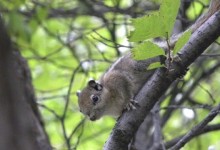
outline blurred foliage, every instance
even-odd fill
[[[148,2],[140,0],[136,1],[128,0],[87,0],[83,1],[77,0],[41,0],[37,1],[33,0],[1,0],[0,5],[1,15],[4,17],[8,31],[14,43],[20,50],[24,58],[28,61],[32,74],[38,104],[43,116],[47,132],[54,148],[59,150],[76,148],[80,150],[95,149],[102,149],[103,144],[107,139],[115,123],[115,119],[110,117],[106,117],[96,122],[84,121],[83,115],[79,113],[77,102],[76,91],[84,87],[89,78],[97,79],[115,59],[131,48],[132,44],[127,41],[126,37],[131,29],[130,18],[135,18],[147,14],[159,9],[158,1],[153,0]],[[168,107],[171,101],[176,101],[175,105],[183,98],[181,105],[190,108],[195,115],[192,119],[184,115],[181,108],[174,109],[171,117],[165,124],[163,131],[165,142],[182,134],[185,133],[208,114],[209,110],[195,107],[200,104],[203,106],[209,105],[211,107],[219,103],[220,95],[219,91],[220,87],[219,72],[215,71],[206,76],[203,74],[216,65],[216,71],[220,67],[217,57],[206,57],[202,56],[197,61],[190,69],[184,79],[171,87],[167,92],[166,98],[161,105],[161,107]],[[188,143],[183,149],[196,149],[205,150],[212,144],[216,149],[220,149],[218,134],[217,131],[201,136]],[[203,9],[210,2],[206,0],[201,3],[197,2],[193,2],[187,10],[187,18],[194,19],[204,11]],[[209,48],[208,53],[216,53],[219,48],[216,44]],[[167,109],[161,109],[160,113],[163,117]],[[219,117],[212,122],[217,124],[220,120]],[[196,105],[192,102],[198,102]]]

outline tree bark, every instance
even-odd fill
[[[215,41],[220,34],[220,10],[219,10],[202,24],[192,35],[190,39],[186,45],[181,49],[179,56],[181,60],[181,64],[173,63],[171,67],[173,71],[167,73],[166,69],[158,69],[152,77],[147,82],[135,98],[139,103],[140,107],[137,110],[125,112],[118,121],[115,126],[109,138],[104,147],[104,150],[113,150],[115,149],[120,150],[124,150],[128,149],[128,145],[136,132],[140,125],[158,100],[165,92],[172,82],[176,80],[178,76],[184,73],[188,66],[194,62],[204,51],[207,47]]]
[[[12,149],[20,150],[50,150],[51,148],[49,141],[43,126],[37,106],[35,100],[34,91],[31,82],[30,73],[23,58],[20,56],[19,52],[15,50],[12,45],[9,35],[8,35],[4,26],[2,18],[0,18],[0,135],[0,150],[14,150]]]

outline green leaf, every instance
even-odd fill
[[[47,18],[48,14],[48,8],[46,7],[37,7],[36,11],[37,9],[37,15],[38,19],[43,20]]]
[[[204,11],[203,6],[204,5],[208,5],[209,3],[209,1],[205,0],[207,1],[203,1],[203,4],[200,3],[195,1],[191,3],[189,8],[187,9],[186,13],[190,20],[192,20],[196,19],[199,15],[200,13],[201,15],[201,11]]]
[[[24,17],[15,11],[11,11],[9,14],[9,23],[8,28],[10,33],[16,36],[18,44],[20,42],[28,42],[30,41],[30,37],[31,35],[30,30],[25,21],[24,22]]]
[[[162,67],[166,66],[165,65],[160,63],[161,62],[155,62],[151,64],[150,64],[147,69],[148,70],[156,69]]]
[[[157,12],[150,15],[141,17],[136,19],[132,19],[132,24],[135,28],[135,30],[133,31],[131,31],[129,39],[132,42],[136,42],[155,37],[157,37],[161,36],[164,31],[163,30],[160,25],[161,23],[159,22],[161,22],[159,18],[159,13]]]
[[[167,33],[168,33],[168,37],[170,37],[172,33],[173,27],[176,19],[176,15],[177,16],[180,4],[180,0],[163,0],[159,11],[159,15],[160,19],[159,20],[161,21],[159,25],[160,25],[160,26],[163,30],[162,36],[165,37],[167,37]]]
[[[174,55],[178,53],[180,50],[186,43],[189,39],[191,35],[191,30],[187,30],[189,31],[183,33],[183,34],[178,40],[175,45],[173,52]]]
[[[132,42],[136,42],[141,41],[152,38],[159,37],[166,37],[171,35],[172,31],[178,12],[180,4],[180,0],[163,0],[159,11],[151,14],[149,15],[134,19],[131,20],[133,27],[134,25],[135,30],[133,31],[131,31],[129,39]]]
[[[36,22],[36,19],[32,18],[31,20],[30,18],[29,24],[28,22],[30,29],[31,27],[32,35],[37,29],[39,25],[37,20]]]
[[[155,44],[149,41],[147,41],[145,42],[141,44],[140,44],[131,50],[132,54],[134,59],[139,60],[143,60],[147,59],[160,55],[165,55],[165,54],[164,50]]]
[[[1,10],[3,8],[7,8],[8,11],[11,12],[9,11],[14,11],[19,9],[28,2],[25,0],[17,0],[13,1],[9,0],[10,1],[6,0],[1,0],[3,1],[0,1]]]

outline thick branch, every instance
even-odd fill
[[[0,18],[0,71],[1,71],[0,76],[0,134],[1,132],[0,141],[0,149],[5,150],[13,149],[20,150],[50,150],[51,148],[50,144],[45,133],[41,123],[39,119],[39,115],[37,111],[32,109],[35,108],[30,105],[35,104],[30,100],[33,100],[32,89],[30,83],[26,83],[27,79],[27,74],[21,67],[22,63],[21,61],[17,61],[18,57],[13,48],[9,37],[4,27],[2,19]]]
[[[179,56],[181,59],[181,66],[175,63],[171,64],[174,71],[167,73],[165,69],[158,69],[152,77],[144,86],[141,90],[136,97],[140,105],[140,108],[136,110],[124,113],[118,121],[113,130],[108,140],[105,145],[104,149],[106,150],[119,149],[117,150],[127,149],[129,143],[136,132],[138,128],[143,121],[146,115],[148,115],[150,111],[158,100],[162,96],[173,81],[175,81],[178,76],[184,73],[184,70],[197,59],[197,57],[201,55],[206,48],[215,41],[220,34],[220,10],[211,17],[201,26],[193,33],[188,43],[183,47]]]

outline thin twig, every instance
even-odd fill
[[[207,124],[215,118],[220,111],[220,103],[219,105],[213,108],[212,110],[205,119],[201,121],[198,125],[194,126],[185,136],[182,136],[184,137],[180,139],[177,144],[173,146],[170,150],[178,150],[182,147],[194,137],[204,128]]]

